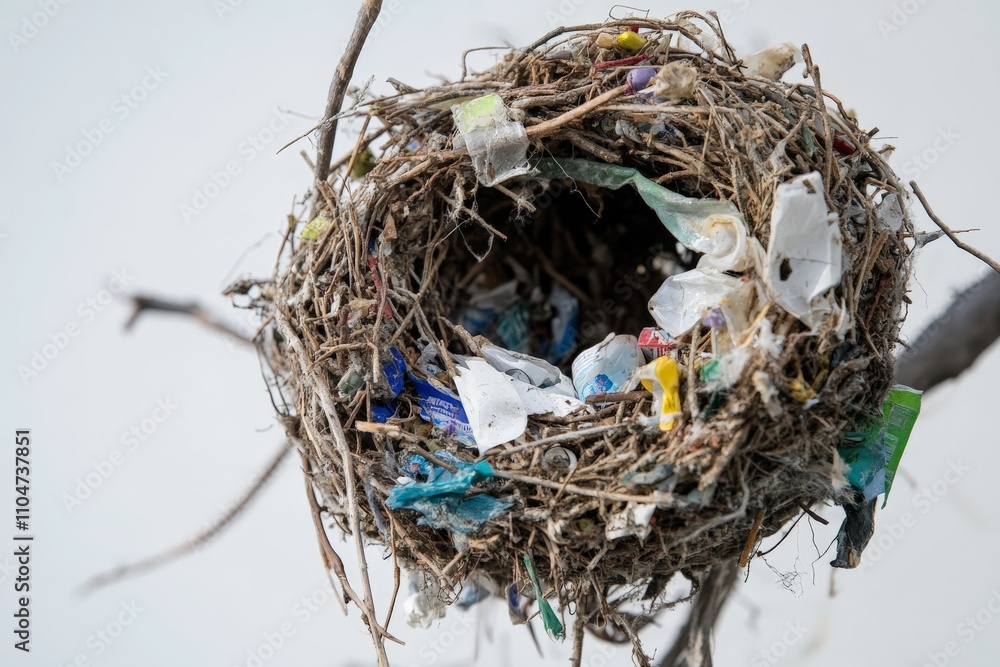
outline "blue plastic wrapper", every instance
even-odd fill
[[[423,380],[410,373],[410,377],[416,386],[418,404],[420,408],[420,416],[442,430],[449,436],[462,443],[471,446],[475,446],[475,440],[463,406],[459,397],[447,389],[437,387],[429,381]]]
[[[407,370],[407,366],[404,357],[396,347],[392,346],[388,348],[389,358],[382,363],[381,369],[393,397],[396,397],[402,391],[404,384],[404,377]]]
[[[385,423],[396,414],[396,408],[389,406],[376,404],[371,406],[372,418],[373,422],[378,423]]]
[[[411,474],[414,469],[422,475],[426,469],[427,481],[410,483],[393,487],[385,504],[391,509],[411,509],[419,512],[423,515],[417,523],[439,529],[446,529],[468,534],[474,532],[485,522],[500,515],[512,506],[513,502],[484,494],[464,497],[466,492],[475,484],[493,476],[492,468],[486,460],[472,464],[460,461],[445,452],[441,452],[437,455],[456,466],[457,471],[453,473],[429,463],[423,457],[409,456],[403,466],[404,472]]]

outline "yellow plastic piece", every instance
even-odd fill
[[[659,426],[662,431],[670,431],[674,427],[675,415],[681,412],[681,401],[679,393],[680,371],[676,361],[672,358],[664,356],[656,359],[640,369],[639,376],[642,386],[653,394],[654,409],[659,417]]]
[[[618,47],[626,51],[634,52],[639,50],[645,45],[646,40],[635,32],[633,31],[627,31],[619,34],[616,40]]]
[[[312,241],[317,239],[322,231],[330,221],[329,219],[321,216],[317,216],[304,227],[299,236],[300,239],[308,240]]]

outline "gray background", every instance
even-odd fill
[[[133,290],[196,298],[246,329],[252,323],[229,310],[219,290],[237,276],[269,273],[285,216],[311,179],[298,150],[314,151],[307,140],[277,156],[277,147],[309,129],[321,113],[331,73],[351,26],[356,3],[183,0],[159,4],[82,0],[62,4],[16,0],[0,8],[0,78],[3,82],[0,239],[4,307],[2,406],[4,429],[33,428],[34,634],[30,657],[11,649],[12,560],[0,546],[0,663],[34,665],[246,665],[268,633],[294,631],[262,665],[372,665],[370,643],[355,608],[345,619],[327,594],[297,463],[291,457],[248,513],[212,545],[165,569],[82,598],[74,590],[96,572],[167,547],[218,519],[281,442],[254,354],[185,321],[150,318],[125,335],[127,304],[104,293],[117,270]],[[717,664],[928,664],[988,665],[1000,650],[1000,625],[987,610],[973,626],[967,622],[999,592],[997,519],[991,507],[998,460],[995,391],[1000,355],[995,349],[972,372],[928,397],[888,508],[879,513],[877,538],[860,571],[836,573],[832,598],[829,555],[819,560],[806,524],[769,558],[775,572],[758,560],[723,617],[717,641]],[[997,154],[995,4],[933,0],[822,2],[718,0],[725,27],[741,54],[783,41],[810,44],[826,85],[898,150],[892,162],[904,179],[917,178],[941,215],[955,228],[980,227],[966,239],[997,258],[1000,240],[994,207]],[[378,92],[389,75],[415,86],[458,75],[460,53],[471,46],[525,44],[557,25],[602,20],[610,6],[594,1],[425,2],[390,0],[357,67],[356,81],[373,75]],[[395,665],[472,664],[490,665],[541,664],[523,628],[512,628],[499,605],[484,604],[464,620],[454,614],[430,632],[406,628],[399,608],[391,629],[409,644],[389,649]],[[919,256],[906,332],[913,335],[963,287],[986,269],[942,239]],[[181,212],[230,160],[240,171],[187,223]],[[118,449],[121,463],[80,504],[67,507],[67,497]],[[157,399],[177,406],[133,452],[122,434],[153,416]],[[36,376],[22,377],[17,370],[68,327],[76,332]],[[69,174],[54,165],[102,124],[112,129]],[[114,622],[124,602],[142,608],[134,622],[109,645],[94,634]],[[369,553],[380,610],[391,591],[390,567],[375,548]],[[630,664],[628,650],[589,643],[587,665]],[[0,506],[13,508],[12,451],[0,455]],[[681,614],[644,633],[649,650],[666,645]],[[542,638],[545,662],[562,663],[570,649]],[[834,526],[815,531],[821,551],[833,537]],[[660,17],[683,7],[656,2],[650,12]],[[248,150],[247,137],[258,136],[261,150]],[[323,600],[307,613],[302,597]],[[482,54],[471,62],[485,67],[493,56]],[[336,154],[350,146],[349,126]],[[122,107],[121,95],[132,95],[134,108]],[[945,473],[959,463],[967,469],[959,476]]]

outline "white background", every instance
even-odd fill
[[[253,353],[180,319],[148,318],[126,335],[127,303],[92,306],[117,271],[128,278],[127,290],[192,298],[246,326],[218,293],[235,276],[269,273],[286,213],[311,180],[298,148],[314,153],[307,140],[277,156],[277,147],[310,128],[323,109],[329,80],[354,19],[356,3],[246,0],[227,6],[207,0],[145,3],[80,0],[53,6],[44,22],[38,2],[16,0],[0,8],[0,78],[3,82],[0,262],[4,300],[2,422],[11,446],[0,458],[0,516],[13,515],[13,429],[30,426],[33,433],[33,639],[31,656],[12,650],[13,594],[8,547],[0,547],[0,665],[247,665],[266,633],[295,630],[262,665],[373,665],[370,643],[355,608],[346,619],[321,589],[324,579],[296,462],[292,458],[244,516],[212,545],[169,567],[82,598],[75,591],[88,576],[172,545],[215,520],[269,458],[281,440]],[[972,372],[928,397],[888,508],[879,514],[876,540],[863,571],[837,573],[831,598],[829,554],[818,561],[807,530],[792,536],[770,561],[779,570],[803,573],[788,588],[760,560],[730,605],[717,635],[717,664],[901,665],[936,664],[988,665],[1000,651],[1000,622],[960,627],[999,591],[997,517],[992,507],[998,463],[995,393],[1000,357],[995,349]],[[742,54],[782,41],[809,42],[826,86],[899,149],[892,162],[905,180],[916,176],[940,213],[954,228],[979,227],[967,240],[1000,257],[996,212],[997,94],[996,5],[961,0],[815,2],[718,0],[728,34]],[[387,0],[380,24],[357,66],[356,81],[373,76],[379,91],[389,75],[415,86],[458,75],[460,52],[474,46],[528,43],[555,25],[600,21],[610,6],[594,1],[426,2]],[[511,628],[502,609],[483,604],[467,629],[450,618],[432,631],[411,630],[398,615],[391,628],[409,645],[389,648],[394,665],[472,665],[478,634],[478,665],[562,663],[570,649],[541,638],[545,659],[538,658],[523,628]],[[906,332],[912,335],[985,268],[942,239],[920,255]],[[231,160],[241,171],[186,225],[180,211]],[[177,406],[137,450],[128,452],[121,434],[152,416],[159,398]],[[124,461],[80,504],[67,509],[66,497],[117,449]],[[17,370],[70,324],[79,331],[37,375],[22,378]],[[69,174],[53,167],[106,118],[114,128]],[[114,623],[123,602],[142,608],[134,623],[108,645],[94,634]],[[384,610],[391,587],[390,567],[370,551],[378,607]],[[141,85],[149,67],[166,75],[155,85],[124,115],[119,98]],[[649,649],[667,646],[680,613],[644,634]],[[608,657],[591,641],[586,665],[631,664],[627,649]],[[274,120],[282,129],[251,156],[244,143]],[[324,603],[305,614],[299,600],[314,593]],[[658,17],[683,7],[663,1],[649,8]],[[969,469],[946,482],[950,461]],[[816,540],[824,549],[834,533],[828,528]],[[910,160],[923,154],[934,163],[921,168]],[[909,527],[889,531],[909,511]],[[934,503],[921,492],[938,482]],[[350,548],[339,548],[353,569]]]

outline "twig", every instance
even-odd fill
[[[327,179],[338,124],[336,116],[340,111],[347,88],[354,71],[355,66],[366,39],[380,12],[382,4],[381,0],[364,0],[348,44],[335,71],[329,90],[327,105],[324,114],[324,119],[329,119],[328,123],[324,123],[320,133],[316,165],[316,180],[321,183]]]
[[[529,138],[535,139],[542,138],[554,133],[564,125],[592,111],[603,104],[616,98],[625,93],[627,85],[620,86],[608,91],[584,104],[574,108],[557,117],[527,128],[526,133]]]
[[[258,494],[278,468],[286,455],[292,449],[290,442],[286,440],[258,478],[229,511],[205,530],[177,545],[163,552],[139,561],[119,567],[91,578],[81,587],[80,592],[84,595],[126,578],[139,575],[156,569],[180,557],[188,554],[220,533],[232,523]]]
[[[133,295],[131,299],[133,303],[133,311],[125,325],[126,330],[131,329],[142,314],[148,311],[154,311],[186,315],[192,317],[204,325],[217,331],[235,338],[241,342],[252,346],[254,342],[231,325],[217,318],[195,302],[182,303],[143,295]]]
[[[483,458],[489,457],[494,455],[501,456],[511,455],[529,449],[545,445],[568,441],[572,441],[581,438],[605,433],[627,427],[632,424],[625,422],[566,432],[558,435],[552,436],[524,444],[516,446],[508,450],[499,451],[495,450],[488,452]]]
[[[920,202],[927,214],[932,220],[953,242],[958,247],[979,259],[990,267],[995,271],[1000,272],[1000,263],[999,263],[977,249],[959,240],[955,232],[948,227],[933,211],[922,192],[915,181],[910,181],[910,186]]]
[[[765,510],[762,508],[756,515],[738,562],[738,567],[742,569],[747,566],[751,551],[756,543],[760,528],[765,515]]]

